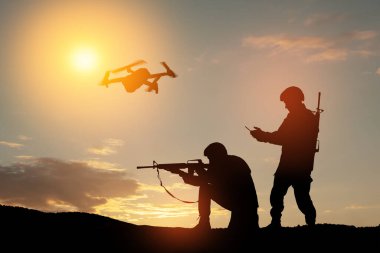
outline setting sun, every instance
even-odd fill
[[[90,49],[86,48],[81,48],[74,51],[74,52],[72,56],[72,62],[76,70],[81,71],[88,71],[94,68],[96,64],[96,55],[94,51]]]

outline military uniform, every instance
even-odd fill
[[[210,160],[209,168],[204,171],[197,171],[198,175],[183,175],[184,182],[195,186],[199,186],[199,198],[198,207],[200,218],[200,226],[209,226],[210,209],[212,200],[227,210],[231,211],[231,219],[228,227],[235,230],[248,229],[259,229],[257,209],[258,203],[255,186],[251,175],[251,171],[247,163],[240,157],[233,155],[229,155],[225,152],[219,152],[215,159],[208,156]],[[216,146],[220,146],[219,142]]]
[[[311,175],[313,168],[315,152],[316,152],[316,141],[318,133],[318,128],[317,117],[312,111],[308,110],[302,102],[305,98],[302,92],[298,87],[292,86],[283,91],[279,99],[284,102],[289,113],[276,132],[265,132],[258,128],[251,131],[251,135],[259,141],[283,146],[282,151],[278,167],[275,173],[273,186],[270,197],[272,222],[270,226],[278,227],[281,226],[281,215],[284,208],[284,198],[290,186],[293,187],[296,200],[298,207],[305,216],[306,223],[314,226],[316,218],[316,211],[310,196],[310,188],[312,180]]]
[[[303,109],[296,112],[289,113],[277,131],[270,133],[265,133],[263,138],[270,143],[282,146],[282,152],[279,164],[275,174],[273,187],[271,193],[270,200],[272,207],[271,212],[272,222],[280,222],[281,214],[284,208],[283,200],[290,186],[294,187],[294,192],[297,204],[302,213],[305,215],[306,223],[310,225],[315,224],[316,215],[316,211],[310,196],[310,185],[312,181],[311,174],[313,168],[315,149],[316,128],[315,119],[315,115],[303,105]]]

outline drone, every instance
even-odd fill
[[[178,77],[169,67],[165,62],[161,62],[166,71],[164,72],[152,74],[149,72],[147,68],[139,68],[135,70],[132,70],[132,67],[146,63],[146,61],[142,60],[138,60],[126,66],[122,67],[112,70],[106,71],[105,75],[100,84],[100,85],[108,87],[111,83],[117,83],[121,82],[124,87],[126,92],[131,93],[135,91],[143,85],[147,85],[148,86],[146,90],[148,92],[154,91],[157,95],[158,91],[158,82],[160,78],[164,76],[168,76],[173,78]],[[122,71],[127,71],[129,74],[125,76],[110,79],[110,73],[117,73]]]

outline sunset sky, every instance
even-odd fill
[[[192,227],[198,222],[197,204],[184,204],[170,197],[159,185],[156,172],[152,169],[136,170],[137,165],[151,165],[154,160],[160,163],[185,162],[190,159],[199,158],[208,163],[202,152],[208,144],[217,141],[225,145],[229,153],[242,157],[250,166],[258,195],[260,227],[266,226],[270,221],[269,197],[281,151],[280,147],[255,141],[244,126],[257,126],[268,131],[276,130],[288,113],[278,96],[288,86],[297,85],[304,91],[306,107],[316,109],[318,92],[322,93],[321,103],[320,150],[316,155],[311,195],[317,210],[317,222],[361,226],[376,226],[380,224],[380,112],[380,0],[331,0],[279,1],[206,0],[73,1],[19,1],[0,1],[0,118],[0,203],[48,211],[75,211],[92,212],[136,224],[177,227]],[[146,67],[153,73],[165,71],[160,62],[164,61],[177,73],[178,78],[162,77],[159,82],[159,93],[146,92],[143,87],[133,93],[127,93],[121,84],[111,84],[108,88],[98,85],[107,70],[124,66],[141,58],[148,63],[137,67]],[[163,171],[161,175],[166,186],[178,197],[187,200],[197,200],[198,188],[183,184],[182,178]],[[304,217],[297,207],[291,187],[286,196],[282,222],[283,226],[305,225]],[[229,212],[213,202],[211,220],[212,227],[227,227],[230,216]]]

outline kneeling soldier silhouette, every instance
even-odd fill
[[[259,228],[258,221],[258,216],[257,212],[258,204],[257,196],[254,183],[251,176],[251,170],[245,161],[241,158],[237,156],[228,154],[224,145],[218,142],[209,144],[204,151],[204,155],[209,159],[209,164],[207,169],[200,167],[195,169],[197,175],[185,173],[178,174],[183,178],[185,183],[195,186],[199,186],[199,194],[198,207],[200,219],[198,224],[194,229],[207,230],[211,229],[210,221],[211,205],[211,200],[215,201],[219,205],[231,211],[231,217],[228,228],[232,230],[254,230]]]

